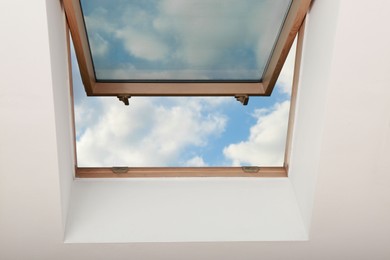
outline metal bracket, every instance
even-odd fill
[[[129,98],[131,98],[131,96],[129,95],[119,95],[117,96],[120,101],[122,101],[127,107],[129,104]]]
[[[242,169],[245,173],[255,173],[259,172],[260,168],[261,167],[255,166],[243,166]]]
[[[249,101],[249,96],[247,95],[236,95],[235,97],[237,101],[241,102],[245,107],[248,103]]]
[[[112,167],[112,172],[116,174],[123,174],[128,172],[129,168],[127,167]]]

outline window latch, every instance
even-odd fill
[[[127,167],[112,167],[112,172],[116,174],[123,174],[128,172],[129,168]]]
[[[261,167],[255,166],[243,166],[242,168],[243,172],[248,173],[255,173],[259,172],[260,168]]]
[[[241,103],[245,106],[248,104],[249,100],[249,96],[247,95],[236,95],[235,97],[237,101],[239,101]]]
[[[129,95],[119,95],[117,96],[120,101],[122,101],[127,107],[129,104],[129,98],[131,98],[131,96]]]

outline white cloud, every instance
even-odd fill
[[[279,87],[279,91],[286,94],[291,95],[292,87],[294,73],[294,69],[296,50],[296,39],[295,39],[283,67],[278,79],[277,83]]]
[[[124,47],[129,54],[134,56],[140,58],[150,61],[162,60],[167,56],[169,49],[165,43],[158,38],[155,34],[147,32],[136,30],[128,26],[127,28],[120,30],[116,31],[116,37],[123,40]]]
[[[88,30],[89,42],[92,54],[96,57],[104,57],[108,53],[110,46],[110,40],[105,36],[109,33],[113,32],[115,27],[106,17],[109,11],[104,8],[100,7],[95,9],[90,15],[84,17],[85,21],[88,26]]]
[[[206,167],[207,165],[204,161],[202,157],[198,156],[196,156],[186,161],[185,166],[190,167]]]
[[[250,128],[250,135],[247,140],[235,144],[231,144],[224,148],[223,152],[226,158],[230,160],[233,165],[243,165],[278,166],[283,165],[284,154],[288,121],[290,101],[285,101],[282,103],[277,103],[270,109],[260,109],[256,110],[254,115],[257,119],[257,123]]]
[[[110,33],[115,31],[115,28],[114,21],[107,19],[108,14],[109,16],[109,11],[106,9],[102,7],[98,7],[93,10],[93,12],[89,14],[84,16],[85,22],[88,27],[88,31],[89,33],[100,32]]]
[[[175,35],[178,46],[178,48],[173,56],[191,66],[198,66],[203,67],[207,65],[218,64],[225,55],[227,50],[236,46],[246,38],[245,27],[246,29],[247,11],[251,9],[248,3],[228,0],[222,1],[218,0],[204,1],[188,0],[190,1],[172,0],[166,0],[161,2],[159,10],[159,14],[155,21],[155,27],[165,33]]]
[[[225,129],[227,118],[217,112],[206,111],[202,106],[203,99],[187,101],[185,106],[181,104],[191,98],[168,98],[164,100],[157,98],[135,98],[130,101],[130,106],[126,107],[118,101],[110,99],[106,100],[100,98],[100,105],[103,111],[100,117],[90,124],[87,129],[79,138],[77,142],[78,162],[80,166],[112,166],[116,165],[139,166],[166,166],[181,161],[180,156],[192,147],[199,147],[207,145],[209,138],[221,134]],[[198,158],[186,163],[202,163]],[[86,112],[82,110],[83,114],[76,112],[76,116],[81,115],[85,116]]]
[[[101,36],[97,33],[92,36],[91,37],[90,43],[91,45],[91,51],[94,56],[96,56],[101,57],[106,55],[109,49],[109,45],[107,41]]]

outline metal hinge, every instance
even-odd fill
[[[235,97],[237,101],[239,101],[241,103],[245,106],[248,104],[249,100],[249,96],[247,95],[236,95]]]
[[[117,96],[120,101],[122,101],[127,107],[129,104],[129,98],[131,98],[131,96],[129,95],[119,95]]]

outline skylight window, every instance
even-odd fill
[[[131,96],[235,96],[246,105],[248,95],[270,95],[277,79],[293,40],[302,22],[311,0],[153,0],[111,1],[63,0],[69,25],[72,35],[85,89],[89,96],[117,96],[126,103]]]
[[[78,158],[77,177],[137,177],[172,176],[213,176],[284,177],[287,173],[293,115],[288,119],[290,104],[294,103],[294,89],[291,99],[283,91],[296,84],[276,84],[279,75],[296,34],[300,28],[309,4],[310,0],[266,0],[222,1],[218,0],[200,1],[191,0],[109,1],[63,0],[72,37],[82,82],[75,84],[76,139]],[[82,85],[89,96],[116,96],[127,105],[131,96],[155,96],[132,98],[130,110],[110,104],[111,99],[85,99],[77,87]],[[242,109],[234,111],[231,99],[221,96],[233,96],[246,106],[249,96],[271,96],[275,83],[278,90],[270,97],[258,97],[245,109],[237,103],[233,103]],[[276,146],[271,143],[275,141],[281,145],[273,159],[269,159]],[[277,112],[283,113],[284,121],[272,120]],[[165,97],[161,96],[215,96],[211,97]],[[262,133],[262,139],[256,135]],[[268,150],[262,154],[256,152]]]

